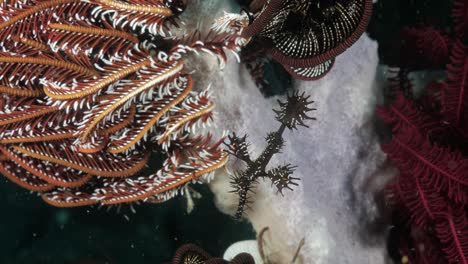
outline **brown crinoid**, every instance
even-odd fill
[[[372,6],[372,0],[253,0],[250,5],[250,11],[254,13],[253,21],[242,34],[244,38],[252,38],[266,48],[265,52],[282,65],[295,78],[306,80],[313,80],[319,78],[328,72],[333,65],[335,57],[343,52],[355,42],[364,32],[371,16]]]
[[[183,60],[186,53],[203,51],[225,59],[224,49],[237,50],[244,16],[230,15],[218,21],[204,38],[197,33],[179,37],[170,37],[172,28],[179,27],[178,16],[184,9],[185,1],[166,0],[5,0],[0,3],[0,146],[0,172],[12,181],[27,189],[41,193],[44,200],[52,205],[68,207],[95,204],[114,204],[141,200],[157,202],[165,201],[175,195],[188,182],[211,178],[209,173],[225,164],[227,157],[218,146],[223,139],[215,140],[207,133],[195,133],[211,122],[214,103],[209,100],[209,93],[196,88]],[[153,155],[165,161],[156,171],[144,168]]]

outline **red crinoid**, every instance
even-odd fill
[[[454,1],[454,6],[452,14],[453,14],[453,18],[455,25],[455,30],[457,34],[460,38],[463,38],[467,36],[468,32],[468,2],[463,0],[456,0],[458,1]]]
[[[320,78],[332,68],[335,58],[353,44],[364,32],[370,19],[372,10],[372,0],[319,0],[315,1],[301,0],[253,0],[249,8],[254,14],[253,22],[245,29],[242,35],[246,38],[254,38],[254,42],[261,43],[265,50],[274,60],[278,62],[295,78],[305,80],[314,80]]]
[[[408,69],[422,69],[426,68],[435,69],[443,69],[449,61],[448,60],[453,40],[450,38],[448,33],[443,30],[432,27],[414,27],[410,28],[404,28],[400,33],[399,39],[397,40],[400,51],[400,56],[396,58],[389,58],[398,61],[390,61],[391,66],[396,66],[404,67]]]
[[[436,54],[437,61],[448,60],[446,80],[440,82],[434,81],[428,84],[425,95],[419,101],[411,101],[400,92],[396,95],[392,104],[378,109],[379,114],[392,128],[393,135],[391,141],[381,146],[399,170],[400,174],[387,190],[389,200],[398,212],[399,222],[408,232],[398,234],[400,243],[400,253],[408,258],[410,263],[468,263],[468,219],[467,215],[468,193],[468,144],[468,44],[463,42],[464,33],[455,30],[450,52],[441,51]],[[439,45],[437,39],[442,40],[436,31],[425,31],[423,38],[435,40],[432,43],[424,42],[422,50],[433,50],[430,45]],[[460,7],[465,6],[467,1],[456,1],[454,11],[455,17],[459,17]],[[457,29],[467,21],[455,20]],[[429,68],[435,66],[430,61],[426,61]],[[444,58],[445,53],[450,54],[449,58]]]
[[[229,15],[217,22],[205,38],[196,32],[187,36],[171,37],[171,28],[178,26],[177,15],[183,11],[185,1],[165,0],[93,0],[7,0],[0,3],[0,89],[2,96],[0,103],[0,170],[3,175],[24,188],[42,193],[43,200],[53,205],[66,207],[94,204],[112,204],[143,200],[162,202],[174,196],[186,183],[199,180],[202,175],[209,180],[213,171],[226,163],[227,155],[218,148],[223,139],[212,141],[210,134],[194,132],[204,128],[212,119],[214,103],[209,100],[209,92],[194,88],[194,83],[182,59],[186,53],[202,51],[219,56],[223,61],[226,57],[223,49],[237,50],[241,31],[245,17],[237,15]],[[151,156],[164,157],[164,163],[155,171],[144,168]]]

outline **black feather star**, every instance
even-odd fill
[[[205,251],[205,250],[194,244],[186,244],[178,248],[171,262],[166,264],[255,264],[254,258],[249,254],[244,252],[237,255],[231,260],[229,261],[217,257],[213,257]]]
[[[282,194],[284,189],[292,190],[291,185],[299,185],[295,182],[300,178],[291,177],[296,167],[290,164],[281,165],[277,167],[267,170],[267,166],[274,154],[279,153],[284,145],[284,141],[282,136],[285,129],[293,130],[300,126],[309,127],[303,122],[306,120],[315,120],[315,118],[308,116],[308,112],[312,111],[317,109],[309,107],[314,101],[309,101],[310,96],[304,96],[304,93],[300,94],[296,92],[289,96],[285,102],[278,101],[281,109],[273,110],[276,114],[276,118],[281,124],[278,130],[270,133],[266,136],[267,145],[263,151],[256,159],[252,159],[248,151],[248,144],[246,140],[247,136],[240,137],[235,134],[228,136],[229,141],[226,145],[228,146],[228,152],[232,155],[245,162],[247,165],[246,169],[235,173],[231,177],[231,185],[233,188],[232,192],[237,193],[239,197],[239,201],[237,211],[235,216],[238,220],[243,216],[245,209],[249,207],[252,201],[249,198],[249,194],[253,192],[255,186],[259,178],[266,178],[270,179],[271,183],[276,186],[277,191]]]
[[[252,0],[248,9],[252,15],[252,21],[242,34],[246,39],[251,39],[252,46],[256,46],[255,50],[268,54],[271,58],[283,66],[286,71],[295,78],[302,80],[315,80],[320,78],[330,71],[337,56],[342,53],[359,39],[366,29],[372,13],[372,0]]]

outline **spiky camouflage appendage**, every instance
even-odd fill
[[[310,119],[314,120],[315,118],[310,117],[306,114],[311,111],[316,110],[315,108],[311,108],[308,106],[314,102],[308,100],[311,96],[304,97],[304,93],[300,94],[296,92],[288,97],[286,102],[282,102],[278,100],[280,106],[280,110],[273,110],[276,114],[276,119],[290,129],[297,129],[297,125],[308,127],[303,121]]]

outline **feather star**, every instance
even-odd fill
[[[197,31],[174,37],[171,29],[180,27],[179,15],[185,10],[185,0],[7,0],[0,3],[0,148],[0,172],[7,178],[28,190],[39,192],[45,201],[53,206],[70,207],[97,204],[114,204],[138,201],[163,202],[178,194],[187,183],[211,180],[214,171],[226,164],[227,154],[219,147],[224,138],[214,139],[205,129],[212,121],[215,104],[210,100],[210,91],[197,88],[183,59],[191,54],[207,53],[217,56],[222,64],[226,58],[225,50],[236,53],[244,41],[240,34],[249,17],[229,14],[215,22],[211,30],[203,36]],[[164,160],[156,169],[146,168],[154,160]]]

